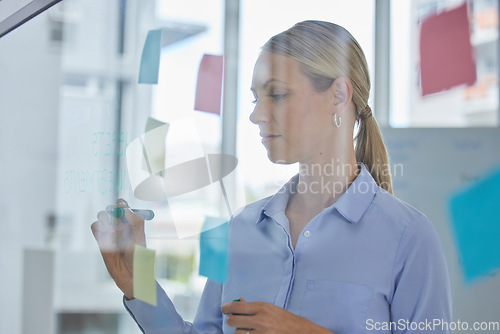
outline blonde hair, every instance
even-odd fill
[[[296,24],[289,29],[273,37],[262,47],[263,51],[272,52],[288,56],[300,62],[305,75],[309,78],[314,88],[318,91],[324,91],[328,89],[336,78],[344,76],[350,79],[353,87],[353,102],[356,107],[356,120],[359,124],[359,129],[355,139],[355,153],[357,161],[364,163],[379,186],[391,193],[393,193],[388,154],[377,123],[368,104],[368,100],[370,89],[370,80],[365,56],[359,44],[347,30],[340,26],[329,22],[319,21],[304,21]]]

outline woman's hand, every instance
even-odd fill
[[[105,211],[100,211],[97,216],[98,220],[91,225],[92,232],[97,242],[105,264],[108,271],[116,284],[128,299],[133,299],[133,253],[136,244],[146,247],[144,227],[144,219],[140,216],[131,211],[126,201],[122,199],[118,199],[115,205],[107,207]]]
[[[239,301],[235,301],[227,303],[222,306],[222,312],[228,315],[227,320],[227,324],[231,327],[237,328],[234,334],[244,334],[248,333],[255,334],[279,334],[283,333],[290,334],[296,333],[327,334],[332,334],[332,332],[325,328],[315,324],[307,319],[291,313],[275,305],[263,302],[245,302],[242,297]]]

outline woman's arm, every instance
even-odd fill
[[[114,206],[108,206],[105,211],[98,212],[98,221],[94,222],[91,227],[107,269],[116,284],[124,294],[124,304],[127,310],[144,333],[222,333],[222,316],[220,308],[221,292],[221,286],[209,281],[206,286],[201,300],[195,325],[184,321],[163,289],[157,283],[157,307],[134,298],[133,285],[133,255],[136,244],[146,247],[144,227],[144,219],[130,210],[126,201],[119,199]],[[123,210],[124,215],[120,215],[120,219],[115,218],[107,212],[118,209]]]
[[[220,284],[211,281],[207,281],[198,309],[195,319],[193,323],[184,321],[182,317],[176,310],[173,304],[161,286],[157,283],[157,306],[153,306],[149,304],[136,299],[132,300],[128,300],[124,297],[124,305],[143,333],[152,334],[178,333],[193,334],[197,333],[212,334],[218,334],[222,333],[222,316],[220,304],[222,288]]]
[[[394,333],[407,333],[416,332],[410,328],[417,326],[419,333],[433,333],[446,334],[451,332],[438,324],[452,321],[451,310],[451,294],[447,266],[436,231],[429,220],[423,217],[419,220],[408,225],[401,239],[393,270],[393,289],[391,302],[391,321],[397,323],[397,329]]]
[[[222,312],[228,315],[227,322],[230,327],[236,328],[235,334],[246,333],[249,329],[251,334],[300,334],[304,333],[313,334],[334,334],[329,330],[314,323],[305,318],[293,314],[273,304],[262,302],[245,302],[241,297],[239,301],[235,301],[227,303],[222,306]]]

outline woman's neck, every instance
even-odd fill
[[[353,151],[343,157],[339,156],[335,158],[331,156],[327,158],[320,157],[316,158],[314,162],[302,163],[299,164],[299,177],[295,194],[293,196],[294,205],[301,210],[305,210],[308,212],[318,212],[336,202],[358,175],[358,167],[354,153]]]

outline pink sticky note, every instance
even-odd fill
[[[467,2],[459,7],[427,18],[421,23],[420,44],[421,80],[421,90],[423,96],[434,93],[446,90],[459,85],[465,84],[472,85],[476,80],[476,66],[472,46],[470,40],[470,33],[467,9]]]
[[[223,77],[223,56],[219,55],[213,55],[205,54],[201,61],[198,74],[195,103],[195,110],[213,113],[220,114],[221,106],[222,83]]]

